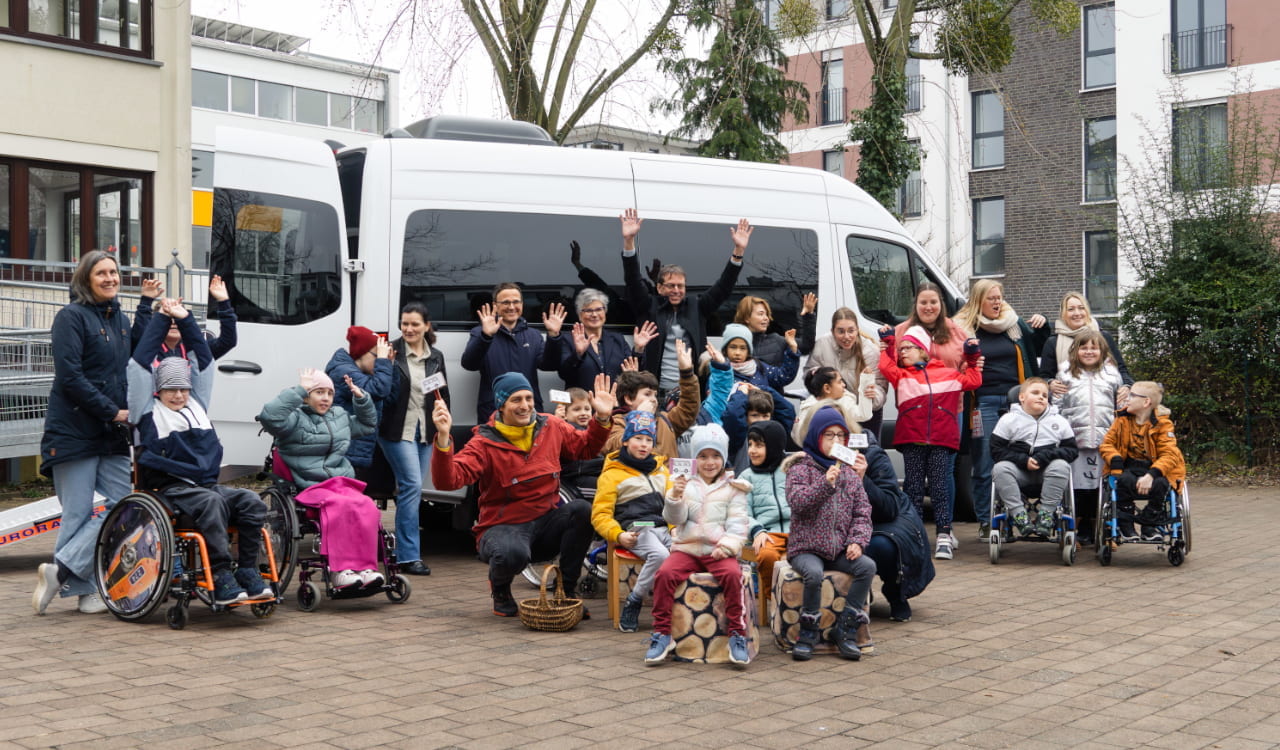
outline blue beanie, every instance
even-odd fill
[[[720,425],[713,423],[708,424],[693,427],[690,445],[691,454],[695,459],[704,449],[712,449],[718,452],[727,465],[729,437]]]
[[[656,440],[657,428],[657,419],[653,413],[641,410],[629,412],[625,418],[625,426],[622,439],[624,443],[637,434],[646,435]]]
[[[510,396],[519,391],[524,390],[533,391],[528,379],[523,374],[515,372],[509,372],[498,376],[494,379],[492,387],[496,409],[501,409]]]
[[[746,344],[750,356],[754,357],[753,336],[750,330],[747,326],[736,323],[732,323],[725,326],[722,335],[722,351],[734,339],[742,339]]]

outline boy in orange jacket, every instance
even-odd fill
[[[1117,521],[1118,532],[1125,541],[1137,539],[1133,523],[1136,499],[1146,499],[1155,512],[1143,510],[1147,517],[1165,516],[1162,509],[1170,488],[1178,486],[1185,477],[1184,457],[1178,447],[1168,409],[1162,406],[1163,386],[1152,381],[1139,381],[1131,387],[1129,399],[1104,438],[1100,452],[1111,473],[1116,476],[1117,509],[1121,520]],[[1159,525],[1144,525],[1141,538],[1148,541],[1160,538],[1161,532]]]

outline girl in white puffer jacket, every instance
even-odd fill
[[[1076,337],[1070,348],[1067,360],[1060,365],[1057,380],[1067,385],[1067,392],[1054,398],[1060,414],[1068,420],[1075,434],[1079,455],[1072,465],[1072,483],[1074,490],[1078,529],[1077,538],[1086,545],[1092,536],[1098,489],[1107,470],[1101,461],[1099,448],[1115,417],[1118,394],[1124,382],[1106,341],[1098,332],[1087,332]]]

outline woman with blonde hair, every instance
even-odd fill
[[[1068,354],[1074,342],[1088,331],[1098,332],[1105,341],[1111,357],[1123,381],[1123,387],[1118,395],[1117,406],[1126,398],[1133,380],[1125,365],[1114,338],[1105,331],[1101,330],[1096,320],[1092,317],[1089,304],[1084,294],[1071,290],[1065,294],[1062,300],[1059,319],[1054,323],[1053,334],[1047,339],[1042,350],[1038,375],[1049,382],[1051,393],[1056,396],[1061,396],[1067,392],[1067,384],[1057,378],[1062,363],[1068,362]]]
[[[862,424],[862,429],[879,437],[883,408],[889,384],[878,369],[880,352],[878,341],[861,334],[857,312],[847,307],[840,307],[833,313],[830,333],[817,338],[806,367],[810,371],[829,366],[839,372],[848,391],[858,399],[867,399],[871,401],[872,417]]]

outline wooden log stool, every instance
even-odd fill
[[[643,566],[644,560],[625,548],[609,543],[607,551],[608,601],[608,611],[615,630],[619,626],[621,606],[637,582],[640,570]],[[646,600],[652,600],[650,595]]]
[[[673,657],[679,661],[702,663],[729,663],[728,642],[729,638],[723,592],[710,572],[693,573],[675,589],[671,618],[671,636],[676,645]],[[743,613],[747,626],[748,651],[753,660],[759,651],[759,638],[753,564],[741,560]]]
[[[770,626],[776,643],[784,652],[790,652],[799,635],[799,621],[803,597],[804,581],[800,574],[784,559],[775,563],[773,573],[774,579],[768,606]],[[814,648],[814,653],[836,653],[837,649],[829,640],[832,629],[846,605],[846,596],[853,579],[849,575],[835,570],[825,570],[824,574],[820,612],[821,641]],[[871,643],[869,629],[864,626],[859,629],[858,638],[859,645]],[[864,653],[871,653],[871,649],[864,649]]]

